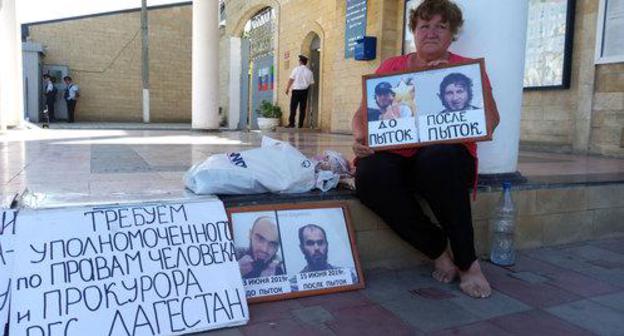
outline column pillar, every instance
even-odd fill
[[[0,92],[0,132],[5,132],[8,126],[19,126],[23,121],[23,117],[24,111],[22,58],[21,45],[21,31],[17,29],[15,0],[0,0]]]
[[[472,57],[485,57],[486,67],[493,88],[493,92],[501,118],[501,122],[495,131],[493,141],[479,143],[480,174],[494,174],[515,173],[517,169],[520,129],[520,121],[522,106],[526,35],[528,10],[528,0],[497,1],[487,0],[455,0],[463,10],[465,23],[457,41],[451,46],[451,50],[461,55]]]
[[[219,47],[218,20],[218,0],[193,0],[192,37],[192,129],[219,129],[219,71],[218,67]]]
[[[231,37],[229,40],[229,96],[228,107],[228,125],[230,129],[237,129],[239,125],[241,114],[240,116],[241,104],[241,77],[242,69],[241,46],[241,38],[237,37]]]

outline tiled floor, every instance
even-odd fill
[[[250,323],[244,327],[207,333],[211,335],[545,335],[624,335],[624,239],[610,239],[521,252],[515,267],[507,269],[484,263],[483,267],[494,288],[494,296],[486,300],[474,300],[460,294],[456,284],[442,285],[431,280],[429,266],[407,269],[374,269],[366,272],[367,288],[361,291],[255,305],[251,306]],[[35,193],[34,204],[87,203],[117,201],[132,201],[192,197],[183,187],[182,178],[187,168],[214,153],[239,151],[259,146],[260,134],[241,132],[192,132],[184,129],[166,130],[91,130],[78,128],[68,129],[10,131],[0,137],[0,184],[4,195],[20,192],[27,188]],[[624,160],[582,156],[528,152],[520,152],[519,171],[533,183],[551,183],[624,182]],[[273,137],[288,141],[310,156],[331,148],[350,157],[351,136],[311,133],[274,133]]]
[[[101,199],[167,197],[187,197],[181,178],[189,167],[204,160],[213,153],[234,152],[253,148],[259,145],[261,137],[260,133],[233,132],[211,133],[174,130],[109,130],[53,129],[43,130],[10,131],[5,135],[0,135],[0,182],[5,194],[21,191],[25,188],[43,194],[48,198],[97,201]],[[276,138],[289,141],[309,156],[330,149],[348,153],[351,147],[347,136],[320,134],[284,134],[272,134]]]
[[[192,197],[183,188],[182,177],[190,166],[203,160],[213,153],[233,152],[258,147],[262,134],[255,132],[194,132],[183,129],[184,125],[168,125],[169,130],[118,130],[104,129],[107,124],[75,124],[72,129],[30,130],[12,130],[0,137],[0,182],[3,194],[19,193],[26,188],[45,197],[47,204],[67,202],[90,202],[139,199]],[[518,170],[533,183],[579,183],[609,181],[624,182],[624,160],[584,156],[530,152],[520,152]],[[290,132],[269,134],[275,138],[288,141],[309,156],[320,153],[327,149],[338,151],[351,158],[351,136],[347,135]],[[86,129],[87,126],[102,129]]]
[[[503,268],[487,263],[481,263],[494,288],[494,295],[487,299],[475,300],[464,295],[457,289],[457,283],[445,285],[435,282],[430,276],[430,266],[402,270],[379,269],[368,271],[366,275],[367,288],[359,291],[270,303],[255,304],[250,307],[250,323],[243,327],[200,334],[205,335],[490,335],[624,335],[624,280],[614,280],[624,276],[623,253],[624,239],[610,239],[550,248],[522,251],[515,267]],[[556,263],[559,259],[577,260],[579,265],[592,264],[598,255],[607,255],[619,262],[618,266],[590,268]],[[613,277],[603,277],[606,273]]]

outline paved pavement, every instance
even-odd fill
[[[521,251],[515,267],[503,268],[486,262],[482,263],[486,276],[490,279],[494,292],[489,299],[472,299],[459,292],[457,283],[445,285],[435,282],[430,276],[431,266],[427,265],[410,269],[377,269],[366,272],[366,288],[358,291],[251,305],[249,324],[243,327],[198,334],[214,336],[259,335],[437,335],[546,335],[550,336],[595,335],[624,335],[624,239],[608,239],[555,247]]]

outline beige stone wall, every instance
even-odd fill
[[[596,72],[596,91],[593,101],[592,121],[591,144],[590,149],[592,153],[614,156],[624,157],[624,64],[610,64],[598,66]]]
[[[152,120],[159,122],[191,122],[191,77],[192,63],[191,59],[192,41],[192,6],[186,5],[149,11],[150,62],[150,92]]]
[[[361,78],[362,75],[372,73],[380,65],[379,57],[374,61],[369,62],[359,61],[352,59],[345,59],[344,55],[345,51],[344,41],[345,37],[345,25],[346,1],[336,1],[337,30],[335,35],[336,41],[335,52],[333,56],[334,94],[333,116],[330,128],[336,132],[351,132],[351,121],[356,110],[361,102],[362,83]],[[367,12],[367,26],[366,31],[368,35],[379,37],[381,25],[380,16],[383,2],[379,1],[369,2]],[[381,38],[378,43],[379,46]]]
[[[287,119],[289,97],[283,94],[291,70],[297,63],[296,55],[307,51],[310,33],[316,33],[321,40],[320,113],[321,129],[333,132],[351,132],[351,119],[360,102],[362,85],[361,75],[372,73],[384,58],[400,53],[400,41],[402,37],[397,20],[401,19],[402,2],[397,0],[369,2],[367,17],[367,34],[379,37],[378,56],[375,61],[365,62],[344,59],[344,43],[346,2],[326,0],[288,1],[255,0],[257,1],[232,0],[227,3],[226,11],[228,19],[225,36],[240,36],[245,22],[258,11],[267,6],[277,9],[277,29],[279,37],[276,47],[277,69],[276,78],[277,82],[276,101],[285,112],[283,122]]]
[[[595,65],[594,56],[595,51],[598,1],[592,0],[577,0],[572,63],[571,86],[569,90],[538,91],[525,91],[521,129],[521,142],[551,146],[577,152],[624,157],[623,129],[624,125],[624,64],[615,64]]]
[[[518,210],[514,240],[516,249],[528,249],[566,244],[594,239],[602,239],[624,237],[624,223],[621,219],[624,215],[624,185],[592,186],[577,185],[573,187],[524,190],[513,190],[513,197]],[[374,269],[378,267],[402,267],[420,265],[426,258],[401,238],[378,216],[358,200],[346,198],[357,243],[360,248],[358,252],[364,269]],[[494,222],[492,210],[496,205],[500,196],[499,191],[480,192],[475,202],[471,202],[472,208],[475,248],[478,255],[486,257],[490,250],[491,240],[491,227]],[[430,217],[435,218],[429,210]]]
[[[230,37],[240,37],[246,22],[261,9],[270,6],[276,10],[277,23],[275,39],[276,77],[275,100],[284,110],[283,122],[287,119],[289,99],[283,92],[291,69],[296,66],[298,53],[307,52],[313,35],[318,35],[321,40],[321,77],[319,83],[320,128],[324,131],[351,133],[351,119],[361,100],[361,76],[373,72],[382,60],[401,53],[403,21],[403,0],[368,1],[367,34],[378,37],[377,59],[368,63],[344,58],[345,1],[315,0],[228,0],[226,10],[228,24],[220,29],[220,71],[221,105],[224,113],[228,113],[230,53]],[[571,85],[569,90],[525,91],[521,127],[521,139],[523,143],[543,145],[569,150],[624,157],[624,64],[594,65],[594,53],[596,36],[597,0],[577,0],[572,64]],[[138,11],[57,22],[30,26],[33,42],[40,42],[48,47],[45,64],[69,64],[73,76],[83,89],[77,113],[78,120],[101,121],[141,121],[141,50]],[[187,5],[150,10],[150,61],[152,120],[158,122],[191,121],[191,73],[192,7]]]
[[[32,41],[41,43],[47,48],[44,63],[66,65],[70,67],[70,74],[81,87],[81,96],[77,107],[76,116],[77,121],[142,121],[141,41],[139,12],[132,12],[33,25],[29,28]],[[190,89],[191,85],[191,5],[149,10],[151,112],[151,120],[155,122],[189,122],[191,113]]]
[[[337,83],[335,77],[333,60],[336,53],[336,25],[338,25],[335,1],[321,0],[297,1],[284,2],[280,9],[278,51],[276,55],[278,62],[277,101],[284,112],[283,121],[287,120],[290,98],[283,93],[288,81],[290,73],[298,63],[297,55],[302,53],[309,54],[309,49],[313,34],[317,34],[321,41],[320,77],[317,85],[319,96],[319,114],[320,128],[333,131],[332,122],[337,115],[334,101],[336,94],[335,90]],[[287,60],[285,54],[289,55]]]
[[[545,90],[525,91],[521,125],[521,141],[526,142],[547,144],[557,146],[573,147],[575,141],[577,110],[582,109],[589,111],[588,106],[578,104],[584,99],[591,101],[593,82],[593,52],[595,44],[595,33],[597,8],[590,4],[596,1],[579,0],[577,4],[577,10],[575,20],[572,63],[571,84],[570,89],[564,90]],[[587,147],[587,140],[577,139],[579,152]],[[579,115],[580,122],[588,120]]]

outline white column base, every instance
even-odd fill
[[[143,123],[150,123],[150,102],[149,89],[143,89],[143,102],[142,106],[143,110]]]

